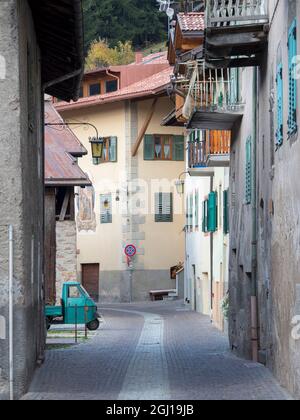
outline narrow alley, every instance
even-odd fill
[[[290,399],[289,395],[274,379],[270,372],[261,365],[237,358],[229,352],[227,337],[212,326],[208,318],[197,313],[188,311],[178,302],[124,305],[111,305],[101,310],[104,321],[101,328],[90,342],[66,349],[48,351],[45,365],[37,371],[29,393],[24,398],[28,400],[193,400],[283,400]]]

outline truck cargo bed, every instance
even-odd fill
[[[60,306],[46,306],[46,311],[45,309],[46,317],[59,317],[63,316],[63,308]]]

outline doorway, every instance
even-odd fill
[[[100,295],[99,291],[100,273],[100,265],[98,264],[82,264],[82,284],[83,286],[94,300],[97,301],[99,300],[99,295]]]

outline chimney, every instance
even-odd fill
[[[141,52],[136,52],[135,55],[135,64],[141,64],[143,61],[143,53]]]

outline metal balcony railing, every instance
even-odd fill
[[[269,21],[268,14],[268,0],[206,0],[206,24],[208,28],[212,27],[241,26],[262,23],[266,23]]]
[[[183,114],[186,119],[189,119],[195,110],[206,112],[239,112],[241,109],[243,104],[241,103],[239,91],[238,80],[231,78],[231,69],[206,69],[204,61],[195,67],[194,71],[189,83],[183,83],[180,89],[186,93],[186,100],[183,109]]]

